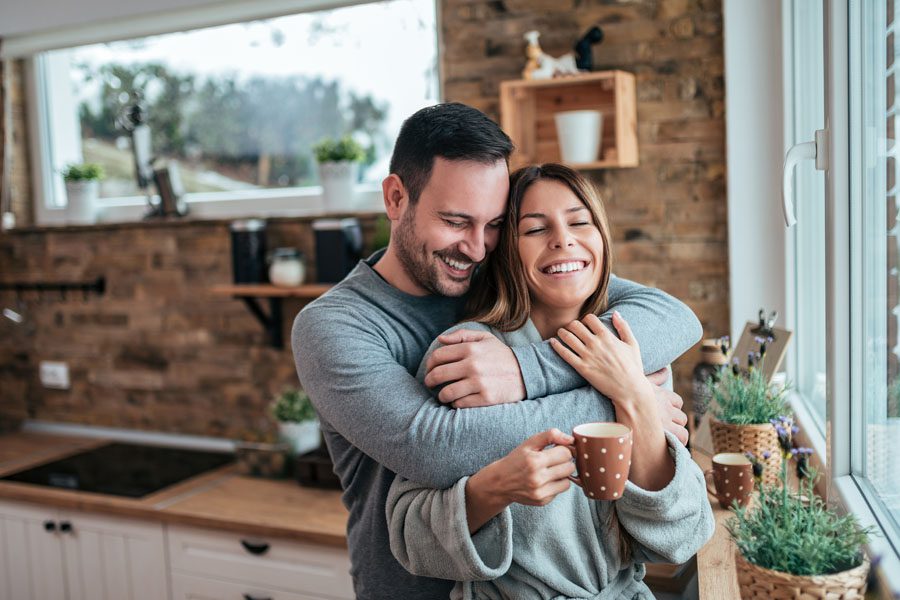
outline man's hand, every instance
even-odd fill
[[[454,408],[472,408],[519,401],[525,397],[525,388],[518,361],[510,348],[488,332],[461,329],[439,337],[438,341],[444,345],[433,352],[426,364],[427,373],[424,382],[429,388],[445,385],[437,397],[442,403],[449,404]]]
[[[675,435],[683,445],[688,442],[688,432],[685,427],[688,421],[687,415],[682,411],[683,401],[679,395],[662,387],[669,378],[669,368],[666,367],[647,376],[653,387],[661,420],[665,429]]]

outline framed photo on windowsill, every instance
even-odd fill
[[[788,343],[793,335],[791,331],[772,326],[760,325],[759,323],[747,322],[732,354],[733,359],[737,360],[741,369],[746,371],[749,367],[749,358],[751,354],[755,355],[759,351],[760,345],[759,339],[766,340],[766,349],[762,364],[763,373],[769,381],[777,371],[785,355]]]

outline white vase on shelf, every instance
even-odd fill
[[[600,111],[592,110],[576,110],[556,113],[555,117],[561,162],[568,164],[591,163],[599,160],[602,136],[603,116]]]

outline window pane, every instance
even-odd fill
[[[48,70],[48,77],[67,77],[74,106],[54,106],[53,111],[78,111],[81,159],[102,164],[108,175],[101,188],[101,198],[139,195],[131,146],[129,111],[137,101],[151,130],[153,156],[178,160],[182,181],[188,192],[210,192],[317,185],[317,169],[310,147],[323,137],[351,134],[368,150],[360,180],[379,181],[386,173],[392,145],[403,119],[419,108],[438,102],[435,8],[433,0],[394,0],[383,2],[49,52],[47,62],[65,67]],[[49,81],[48,86],[63,85],[60,81]]]
[[[900,311],[900,222],[898,218],[897,183],[897,146],[895,140],[895,115],[900,105],[895,88],[895,70],[898,50],[893,29],[896,11],[895,2],[862,2],[863,15],[859,39],[863,67],[859,98],[853,99],[860,110],[862,132],[861,163],[853,166],[861,173],[862,197],[851,199],[861,207],[861,221],[854,229],[861,233],[857,246],[863,256],[853,257],[852,262],[862,267],[862,331],[855,332],[863,353],[862,398],[864,420],[862,472],[877,496],[874,500],[881,503],[896,524],[900,516],[900,479],[896,465],[900,442],[900,341],[897,334]]]
[[[796,167],[794,183],[797,224],[793,229],[794,259],[794,326],[795,331],[791,379],[795,390],[809,406],[819,428],[824,432],[826,401],[825,284],[825,190],[824,173],[816,170],[813,161],[801,161]],[[792,40],[791,68],[792,84],[792,139],[787,140],[792,144],[806,142],[812,139],[815,131],[824,127],[824,102],[823,9],[822,2],[794,1],[791,6]]]

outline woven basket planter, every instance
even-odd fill
[[[763,482],[770,485],[776,485],[781,468],[782,458],[778,440],[778,436],[772,424],[745,425],[738,425],[722,422],[715,418],[710,418],[710,425],[715,453],[742,453],[751,452],[765,466],[763,474]],[[771,454],[765,461],[762,457],[765,450]]]
[[[827,575],[807,576],[800,576],[767,569],[751,563],[744,558],[740,552],[735,550],[735,559],[738,581],[742,600],[863,600],[865,594],[870,562],[866,557],[862,565],[846,571]]]

